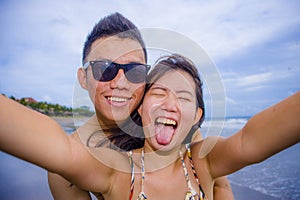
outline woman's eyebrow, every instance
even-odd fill
[[[160,84],[155,84],[150,88],[153,89],[159,89],[164,91],[169,90],[171,89],[167,87]],[[178,90],[173,91],[177,94],[187,94],[191,96],[195,95],[193,94],[194,93],[188,90],[182,89],[181,89],[179,90]]]
[[[168,89],[168,88],[165,87],[158,84],[154,85],[150,88],[153,89],[159,89],[164,90],[164,91]]]
[[[182,94],[182,93],[191,95],[192,97],[193,95],[193,93],[187,90],[176,90],[177,95],[178,94]]]

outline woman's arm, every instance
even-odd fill
[[[55,200],[64,200],[68,199],[77,200],[91,200],[91,197],[89,192],[81,189],[76,186],[72,184],[68,181],[59,175],[54,173],[48,172],[48,181],[49,185],[52,195]]]
[[[293,95],[263,111],[252,117],[242,129],[234,135],[226,139],[219,139],[213,149],[208,155],[212,176],[215,177],[222,176],[238,170],[248,165],[260,162],[277,153],[299,142],[300,140],[300,92],[298,92]]]
[[[3,151],[42,167],[52,172],[58,173],[71,182],[85,189],[94,190],[105,192],[109,187],[109,180],[112,169],[103,165],[89,153],[85,147],[79,142],[75,140],[64,132],[60,125],[50,118],[44,115],[27,108],[18,103],[0,95],[0,149]]]

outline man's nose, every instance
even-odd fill
[[[110,81],[110,84],[111,88],[115,88],[122,89],[128,88],[129,84],[129,82],[126,77],[123,69],[119,69],[118,73],[117,74],[114,78],[114,79]]]

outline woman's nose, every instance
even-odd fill
[[[178,111],[179,105],[176,95],[175,95],[171,93],[169,93],[162,104],[161,108],[164,110],[168,111],[169,112],[174,112]]]

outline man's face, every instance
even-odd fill
[[[89,65],[86,76],[86,88],[88,91],[91,99],[95,106],[98,119],[102,122],[107,125],[111,123],[124,121],[138,105],[144,92],[145,82],[139,83],[132,83],[125,77],[123,69],[119,70],[115,78],[111,81],[103,82],[95,80],[93,76],[91,67]],[[91,51],[86,60],[88,61],[92,61],[104,59],[110,60],[116,63],[122,64],[135,63],[140,63],[145,64],[144,53],[139,43],[130,39],[124,39],[116,37],[111,37],[107,38],[102,38],[97,40],[92,44]]]

